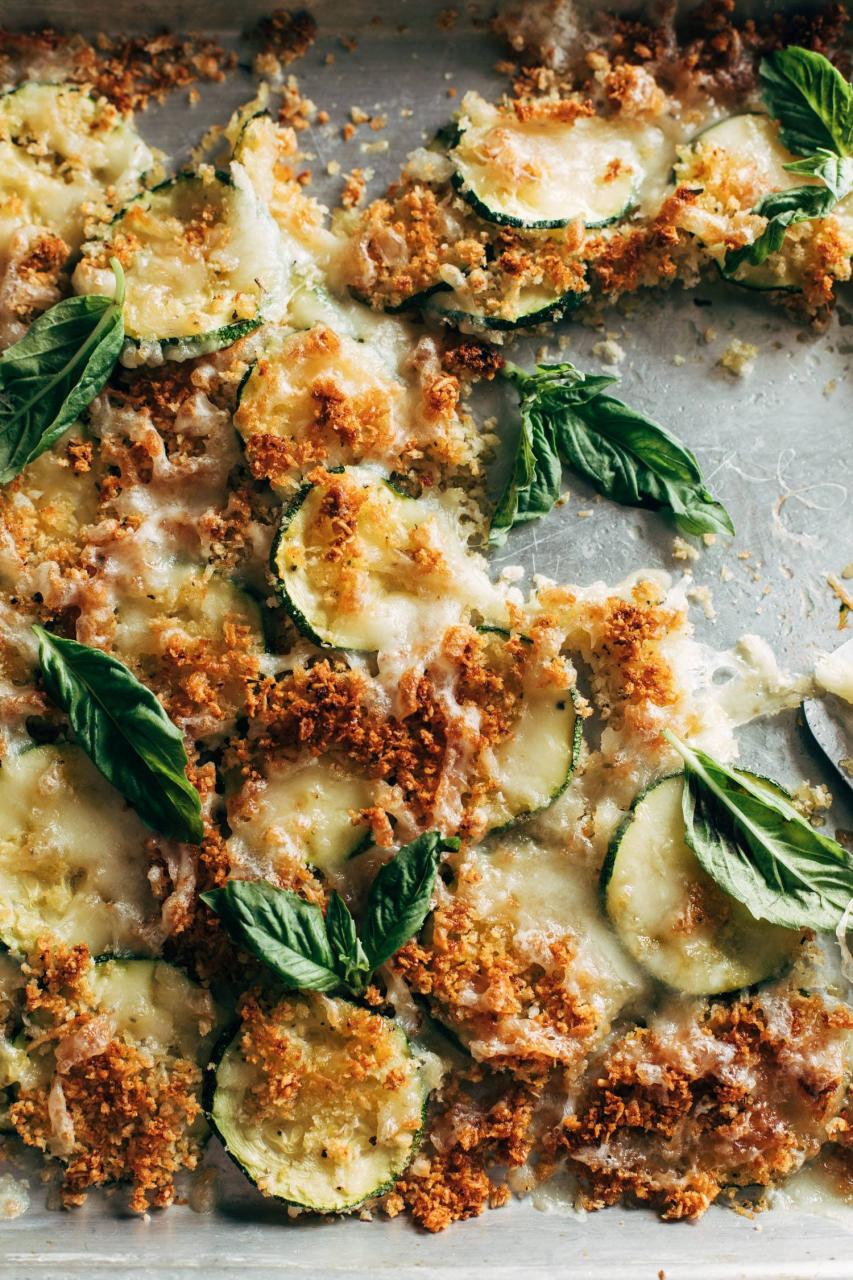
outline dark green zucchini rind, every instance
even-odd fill
[[[287,1032],[301,1056],[299,1089],[284,1115],[273,1107],[266,1118],[242,1110],[251,1089],[263,1080],[263,1067],[247,1063],[241,1049],[244,1028],[231,1028],[214,1051],[203,1089],[203,1106],[210,1125],[234,1163],[262,1194],[303,1211],[322,1214],[348,1213],[390,1191],[415,1154],[424,1129],[429,1092],[422,1064],[417,1060],[400,1025],[342,999],[307,992],[289,997]],[[387,1036],[382,1064],[348,1087],[345,1068],[351,1035],[355,1052],[362,1052],[354,1028],[368,1025],[374,1046],[378,1035]],[[379,1131],[378,1112],[381,1106],[384,1127],[394,1117],[398,1122],[396,1131],[384,1137]],[[393,1070],[402,1077],[387,1086],[383,1082]],[[312,1087],[312,1070],[324,1086],[317,1092]],[[329,1088],[329,1080],[339,1082],[339,1088]],[[328,1121],[328,1133],[317,1129]]]
[[[782,928],[754,917],[745,905],[728,896],[706,873],[686,841],[682,809],[683,774],[672,774],[656,781],[637,796],[628,814],[615,833],[602,866],[599,884],[602,906],[626,950],[654,979],[689,995],[718,995],[752,986],[782,974],[801,944],[801,932]]]
[[[278,530],[273,540],[270,553],[270,569],[276,584],[276,592],[283,607],[300,633],[313,643],[322,648],[332,648],[336,647],[331,639],[325,637],[315,630],[309,620],[294,602],[286,586],[281,567],[281,557],[285,550],[287,534],[291,523],[314,486],[310,483],[303,484],[293,498],[283,509]]]
[[[587,295],[582,292],[570,291],[560,295],[555,295],[549,302],[538,299],[530,308],[511,315],[485,315],[470,311],[458,306],[442,305],[440,296],[435,295],[427,299],[424,311],[461,330],[504,332],[525,330],[556,323],[577,309]]]
[[[545,231],[564,228],[574,220],[574,215],[550,219],[528,219],[505,212],[491,205],[477,194],[464,175],[456,171],[451,175],[451,183],[456,191],[478,216],[494,225],[523,230]],[[584,222],[585,227],[590,230],[600,229],[615,224],[628,216],[637,203],[633,195],[619,210],[604,218]]]

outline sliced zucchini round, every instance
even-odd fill
[[[431,633],[439,632],[438,615],[457,619],[476,607],[486,616],[495,616],[498,594],[460,536],[455,519],[432,494],[418,499],[405,496],[378,473],[365,466],[328,473],[324,481],[305,486],[285,513],[271,553],[271,566],[283,604],[300,630],[319,646],[366,651],[387,650],[423,633],[428,622]]]
[[[104,99],[97,100],[73,86],[30,82],[0,96],[0,257],[4,253],[13,232],[24,224],[45,227],[63,239],[73,254],[84,239],[84,224],[91,207],[126,202],[141,188],[143,175],[154,167],[154,157],[131,123]]]
[[[282,310],[287,271],[280,248],[278,230],[244,177],[235,172],[235,178],[211,171],[198,175],[183,173],[134,199],[113,221],[108,239],[89,246],[88,255],[75,270],[73,284],[78,293],[104,292],[104,274],[111,256],[119,258],[126,276],[125,335],[155,359],[185,360],[227,346]]]
[[[530,672],[522,676],[518,715],[509,734],[490,748],[490,792],[484,806],[487,830],[500,830],[549,806],[568,786],[579,758],[582,739],[582,720],[577,714],[575,688],[559,689],[541,679],[536,666],[531,664]],[[510,633],[498,628],[484,628],[491,641],[488,648],[490,662],[499,672],[504,660],[504,647]]]
[[[375,798],[370,780],[357,774],[331,756],[292,762],[278,762],[268,766],[263,781],[250,780],[228,800],[227,810],[232,836],[229,842],[233,863],[250,866],[261,878],[272,879],[284,861],[295,860],[334,874],[371,840],[368,824],[352,822],[351,814],[372,806]]]
[[[169,1073],[177,1063],[189,1062],[199,1069],[195,1086],[197,1099],[200,1105],[204,1071],[222,1029],[223,1018],[210,993],[169,962],[156,959],[98,957],[87,974],[88,995],[81,1001],[78,1013],[107,1016],[109,1038],[141,1050],[151,1067],[158,1073]],[[26,1090],[48,1090],[57,1071],[56,1048],[61,1039],[43,1033],[41,1017],[37,1012],[29,1030],[16,1041],[18,1073],[12,1083]],[[96,1163],[92,1186],[113,1179],[131,1178],[137,1173],[130,1158],[124,1171],[124,1160],[111,1153],[112,1173],[105,1175]],[[198,1143],[209,1132],[201,1106],[187,1122],[177,1110],[172,1121],[185,1124],[188,1136]],[[26,1116],[15,1126],[24,1141],[30,1141]],[[86,1137],[78,1135],[73,1150],[78,1156],[86,1144]],[[93,1102],[97,1102],[98,1076],[92,1077]],[[84,1110],[92,1104],[83,1099]],[[32,1145],[41,1145],[36,1135]]]
[[[383,353],[322,323],[300,332],[272,334],[242,387],[234,423],[251,450],[252,438],[277,441],[275,459],[266,472],[276,490],[290,494],[305,474],[318,464],[336,468],[368,458],[392,462],[419,424],[416,417],[420,399],[396,373]]]
[[[285,997],[270,1011],[257,1011],[223,1047],[206,1094],[207,1116],[232,1159],[263,1194],[317,1213],[343,1213],[390,1189],[412,1158],[422,1131],[428,1092],[423,1072],[401,1025],[342,999],[307,992]]]
[[[759,983],[781,972],[791,961],[802,934],[755,918],[743,904],[731,898],[709,877],[686,842],[682,812],[683,775],[664,777],[641,794],[611,843],[601,874],[601,891],[606,912],[628,952],[656,979],[690,995],[723,993]]]
[[[45,934],[66,944],[85,943],[92,952],[149,951],[152,924],[159,919],[159,907],[148,882],[145,845],[150,833],[133,811],[121,803],[112,788],[79,747],[42,746],[5,759],[0,768],[0,810],[4,818],[0,834],[0,941],[13,952],[27,955]]]
[[[494,310],[484,311],[482,301],[465,289],[447,290],[440,289],[430,292],[423,303],[423,310],[464,331],[513,331],[556,322],[576,309],[584,299],[585,293],[578,291],[555,293],[543,285],[522,286],[518,293],[499,299]]]
[[[634,203],[643,172],[642,146],[647,129],[633,121],[582,115],[569,122],[525,116],[513,106],[495,106],[472,92],[464,98],[458,124],[458,137],[448,156],[455,167],[454,186],[482,218],[497,224],[532,229],[559,228],[580,218],[589,227],[601,227],[624,217]]]
[[[798,186],[819,184],[819,180],[787,171],[784,166],[797,158],[781,144],[777,123],[765,114],[745,113],[721,121],[704,129],[682,152],[674,174],[681,184],[703,187],[706,204],[709,199],[713,205],[706,232],[700,232],[700,238],[726,279],[743,287],[758,290],[801,291],[808,268],[807,244],[813,233],[813,224],[808,222],[789,228],[781,249],[759,264],[743,263],[733,271],[726,269],[732,201],[744,200],[743,207],[734,209],[737,214],[752,209],[764,195]],[[849,196],[837,205],[830,216],[838,221],[853,250],[853,196]]]

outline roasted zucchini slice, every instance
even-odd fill
[[[273,445],[274,461],[265,469],[275,490],[291,494],[306,472],[318,465],[334,467],[361,462],[365,456],[392,466],[419,426],[420,396],[398,373],[384,351],[321,323],[305,331],[272,333],[240,391],[239,404],[234,421],[247,445],[247,452]]]
[[[183,1165],[193,1168],[208,1130],[201,1103],[203,1073],[222,1028],[222,1016],[210,994],[173,965],[159,959],[98,958],[85,975],[85,984],[76,999],[75,1019],[66,1027],[52,1025],[50,1011],[36,1010],[16,1045],[21,1051],[11,1089],[25,1091],[24,1107],[11,1106],[10,1123],[24,1142],[44,1149],[47,1127],[51,1154],[85,1167],[86,1186],[137,1179],[141,1152],[150,1152],[163,1181]],[[111,1090],[120,1082],[126,1090],[131,1079],[142,1103],[133,1115],[119,1104],[113,1120]],[[53,1126],[56,1088],[68,1101],[69,1127],[58,1133]],[[115,1138],[106,1147],[97,1130],[110,1121],[116,1125]],[[111,1057],[100,1071],[89,1068],[92,1059],[111,1050]],[[79,1127],[72,1122],[75,1111],[88,1122]],[[117,1083],[114,1071],[128,1073]]]
[[[184,173],[135,198],[113,221],[108,239],[87,246],[87,255],[75,270],[73,284],[78,293],[104,292],[104,276],[110,256],[119,258],[126,276],[125,329],[127,338],[141,349],[138,362],[187,359],[228,346],[282,310],[288,271],[280,250],[278,230],[245,178],[236,169],[234,177],[210,170],[200,174]]]
[[[696,233],[716,262],[725,278],[744,287],[757,290],[801,291],[805,276],[815,268],[810,261],[809,246],[817,222],[805,222],[789,228],[781,249],[759,264],[744,263],[732,272],[726,268],[726,255],[730,245],[732,199],[744,202],[736,213],[748,213],[766,194],[819,182],[814,178],[789,172],[783,167],[797,158],[781,144],[776,122],[764,114],[746,113],[725,119],[705,129],[682,151],[674,173],[680,184],[703,188],[702,210],[697,215]],[[849,243],[849,253],[853,255],[853,196],[847,196],[827,217],[833,219],[841,236]]]
[[[208,1117],[229,1155],[263,1194],[317,1213],[343,1213],[390,1189],[412,1158],[422,1131],[428,1088],[422,1067],[399,1024],[342,999],[309,992],[285,996],[269,1010],[250,1003],[244,1010],[242,1028],[223,1045],[210,1076],[206,1099]]]
[[[71,85],[28,83],[0,96],[0,258],[16,229],[24,225],[42,227],[61,237],[73,254],[84,239],[84,225],[93,208],[124,203],[139,191],[144,174],[154,168],[154,157],[131,123],[104,99],[96,99]]]
[[[442,616],[449,622],[476,608],[490,618],[505,607],[477,559],[471,556],[459,535],[456,518],[435,496],[406,497],[377,472],[365,467],[356,467],[328,474],[324,481],[305,486],[285,512],[270,558],[282,602],[301,631],[320,646],[366,651],[388,650],[423,633],[428,619],[430,634],[439,634]]]
[[[0,772],[0,811],[4,815],[0,839],[0,941],[13,952],[27,955],[45,935],[66,944],[85,943],[92,952],[149,951],[153,924],[159,920],[159,907],[148,882],[145,846],[151,834],[132,810],[125,805],[80,748],[68,745],[35,748],[4,759]]]
[[[644,152],[659,150],[662,140],[659,131],[622,118],[608,119],[580,114],[567,120],[546,111],[516,111],[517,105],[493,105],[472,91],[464,97],[458,123],[458,137],[448,156],[455,167],[454,185],[481,217],[496,224],[532,229],[559,228],[580,218],[588,227],[602,227],[626,215],[635,201],[644,171]]]
[[[463,331],[488,331],[503,332],[531,328],[556,322],[576,309],[584,299],[584,293],[579,291],[555,293],[544,284],[525,286],[515,295],[501,299],[495,310],[485,310],[481,301],[465,287],[449,291],[439,288],[429,293],[422,305],[424,311]]]
[[[686,841],[682,811],[683,778],[681,774],[664,778],[642,793],[613,839],[601,873],[601,890],[605,909],[627,951],[659,981],[691,995],[723,993],[759,983],[781,972],[790,962],[801,941],[801,934],[755,918],[744,905],[729,897],[702,868]]]
[[[557,688],[537,663],[531,663],[528,669],[522,668],[518,693],[517,715],[508,734],[489,749],[488,756],[491,787],[483,808],[487,830],[502,829],[549,806],[568,786],[579,758],[582,739],[582,721],[576,710],[575,688]],[[488,640],[487,663],[501,677],[507,662],[506,644],[510,634],[501,628],[481,628]]]
[[[232,833],[229,844],[234,864],[253,868],[259,877],[272,880],[282,865],[293,860],[334,874],[370,840],[370,829],[366,824],[353,822],[351,815],[375,803],[371,781],[330,756],[293,762],[280,762],[267,766],[263,780],[251,779],[228,799],[228,820]]]

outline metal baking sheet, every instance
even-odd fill
[[[829,650],[847,637],[837,630],[838,602],[825,581],[853,561],[853,519],[849,379],[853,350],[853,289],[846,285],[832,323],[823,333],[803,327],[748,293],[707,286],[636,298],[605,317],[604,332],[578,324],[516,348],[515,359],[559,350],[586,370],[603,367],[595,346],[610,334],[623,350],[621,395],[674,430],[694,449],[711,484],[734,516],[737,539],[720,539],[689,567],[696,585],[709,587],[710,603],[694,608],[696,631],[717,647],[728,647],[746,630],[766,638],[789,670],[806,670],[819,650]],[[30,1178],[31,1208],[24,1216],[0,1223],[0,1276],[13,1280],[112,1278],[127,1280],[177,1280],[189,1277],[393,1277],[397,1280],[570,1276],[577,1280],[845,1280],[852,1275],[850,1221],[784,1208],[752,1219],[715,1207],[697,1224],[661,1224],[650,1212],[615,1209],[584,1217],[566,1209],[544,1212],[524,1201],[429,1237],[400,1220],[289,1221],[283,1208],[264,1201],[216,1151],[209,1157],[221,1167],[218,1208],[200,1215],[185,1204],[141,1220],[123,1213],[121,1196],[92,1196],[84,1208],[67,1214],[50,1210],[37,1175]],[[331,114],[331,126],[311,128],[303,138],[324,199],[334,201],[341,179],[324,176],[328,161],[373,168],[372,192],[393,176],[406,153],[447,119],[455,104],[449,89],[500,92],[503,83],[491,68],[502,52],[462,4],[455,29],[438,30],[439,0],[323,0],[312,7],[320,25],[320,40],[293,68],[304,91]],[[514,534],[495,564],[522,563],[528,571],[570,582],[613,581],[642,566],[685,572],[672,553],[673,533],[658,518],[598,501],[580,481],[568,480],[573,498],[544,521]],[[42,22],[74,30],[202,29],[236,48],[235,12],[243,28],[271,6],[260,3],[98,0],[2,0],[0,20],[22,28]],[[252,95],[250,79],[244,75],[201,87],[201,102],[189,111],[182,93],[140,119],[143,133],[179,160],[212,123]],[[792,712],[747,730],[745,746],[788,781],[833,782],[833,776]],[[353,105],[388,115],[388,128],[342,144],[339,131]],[[754,371],[736,379],[718,364],[733,336],[759,347]],[[360,142],[388,139],[387,152],[364,154]],[[853,811],[837,807],[834,824],[853,829]],[[510,428],[509,404],[498,408],[503,428]],[[342,47],[341,36],[358,41],[352,52]]]

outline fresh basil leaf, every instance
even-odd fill
[[[293,893],[264,882],[232,880],[223,887],[200,894],[202,900],[219,915],[234,941],[272,970],[289,988],[329,991],[340,986],[341,978],[336,970],[322,911]]]
[[[850,155],[853,150],[853,89],[831,62],[821,54],[796,46],[791,46],[773,52],[761,62],[759,70],[764,100],[770,114],[779,121],[781,141],[795,155],[807,155],[821,149],[827,149],[841,156]]]
[[[0,354],[0,483],[5,484],[54,443],[66,431],[103,388],[114,367],[124,340],[123,308],[124,278],[120,264],[114,258],[111,263],[116,279],[115,296],[86,295],[63,300],[37,318],[20,341]]]
[[[444,838],[439,832],[431,831],[423,834],[399,850],[396,856],[380,868],[370,889],[362,933],[362,940],[370,971],[374,971],[387,960],[419,930],[429,910],[437,870],[442,852],[458,850],[460,842],[457,838]]]
[[[831,212],[837,201],[831,190],[827,187],[814,185],[793,188],[769,194],[756,205],[753,212],[768,219],[767,226],[753,243],[727,252],[725,262],[725,271],[730,274],[744,263],[761,264],[772,254],[781,250],[789,226],[806,221],[824,217]]]
[[[667,730],[663,734],[684,759],[686,784],[683,791],[683,811],[687,842],[708,874],[731,896],[742,902],[754,916],[785,927],[833,931],[853,895],[853,858],[839,843],[815,830],[782,794],[746,773],[726,767],[704,753],[686,746]]]
[[[132,805],[142,820],[156,832],[183,842],[199,844],[204,836],[199,794],[186,777],[187,758],[182,736],[154,694],[137,680],[123,663],[97,649],[53,635],[39,626],[32,627],[39,640],[39,660],[45,687],[52,700],[67,714],[76,739],[102,774]]]
[[[516,386],[520,394],[521,432],[513,473],[496,510],[490,536],[493,544],[504,542],[508,529],[550,511],[559,494],[561,460],[583,475],[602,494],[622,504],[670,511],[683,533],[734,532],[729,515],[704,486],[698,464],[692,453],[661,427],[603,391],[617,380],[613,377],[584,375],[568,363],[538,366],[531,375],[508,363],[501,373]]]
[[[328,903],[325,920],[326,931],[335,966],[344,983],[356,992],[363,988],[369,967],[362,945],[357,936],[354,920],[345,902],[336,891],[332,891]]]
[[[837,201],[844,199],[853,189],[853,158],[847,156],[841,157],[829,151],[822,150],[812,155],[800,158],[783,166],[786,171],[799,175],[809,175],[821,179]]]

